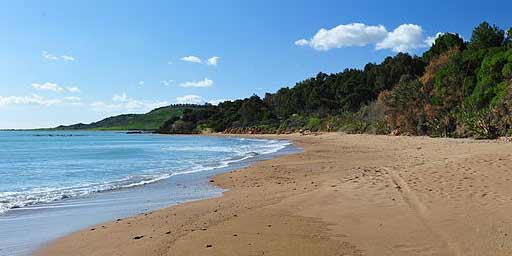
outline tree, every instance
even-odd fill
[[[428,51],[423,54],[423,58],[426,62],[430,62],[434,58],[438,56],[451,50],[458,50],[462,51],[467,47],[464,41],[458,34],[452,33],[444,33],[436,39],[434,43]]]
[[[421,89],[422,85],[417,79],[415,80],[410,77],[404,76],[398,84],[390,91],[383,91],[379,97],[379,101],[383,103],[386,107],[386,119],[391,129],[400,131],[402,133],[407,133],[415,135],[419,133],[423,133],[421,126],[424,118],[422,116],[424,101],[424,96]]]
[[[482,108],[486,107],[490,104],[496,104],[506,92],[508,85],[506,79],[509,75],[509,69],[512,62],[512,49],[509,49],[503,48],[497,48],[489,52],[481,62],[477,75],[477,83],[471,95],[471,103],[478,108]]]
[[[400,53],[393,57],[387,57],[381,64],[377,65],[371,63],[366,65],[364,69],[367,79],[367,84],[373,91],[375,98],[381,91],[390,89],[397,84],[404,75],[415,77],[421,76],[424,71],[426,64],[424,61],[416,57],[412,57],[408,54],[404,53]]]
[[[500,29],[495,25],[491,26],[487,22],[483,22],[474,29],[472,34],[471,41],[469,44],[469,48],[472,50],[476,50],[489,48],[494,47],[499,47],[503,45],[505,39],[505,35],[504,31]]]
[[[269,111],[266,104],[261,100],[259,96],[254,95],[249,98],[244,100],[238,112],[240,116],[240,121],[242,125],[246,127],[256,125],[260,122],[264,121],[270,117],[267,115]]]

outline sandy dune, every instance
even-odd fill
[[[285,135],[277,137],[291,139],[305,149],[304,153],[281,157],[273,160],[260,162],[249,168],[216,176],[211,182],[229,190],[224,197],[183,204],[151,213],[93,227],[63,238],[42,249],[37,255],[280,255],[512,255],[512,144],[498,142],[410,137],[397,137],[362,135],[344,135],[331,133],[318,136]]]

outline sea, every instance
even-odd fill
[[[207,180],[216,174],[247,166],[255,161],[301,151],[286,140],[258,139],[246,138],[203,136],[175,136],[152,134],[131,134],[124,132],[59,131],[1,131],[0,136],[0,255],[29,255],[36,249],[57,238],[86,227],[112,220],[146,212],[185,202],[207,198],[221,196],[224,190],[210,184]]]

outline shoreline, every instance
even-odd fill
[[[248,167],[214,176],[211,183],[228,190],[220,197],[181,204],[81,231],[59,239],[37,251],[36,255],[290,255],[506,255],[512,248],[512,200],[508,195],[512,192],[510,176],[506,175],[512,164],[512,145],[498,142],[488,143],[484,141],[362,135],[345,135],[329,133],[316,136],[282,135],[244,135],[235,137],[289,139],[305,152],[257,162]]]
[[[0,255],[30,255],[50,242],[93,225],[104,223],[161,209],[185,202],[200,200],[222,196],[223,190],[208,183],[210,177],[217,174],[245,167],[260,159],[268,159],[284,154],[290,154],[299,151],[289,142],[278,142],[284,146],[278,148],[274,151],[272,147],[264,150],[262,154],[240,159],[233,159],[221,164],[215,168],[194,172],[187,171],[170,177],[143,185],[109,190],[84,196],[25,207],[13,209],[0,216],[0,229],[11,231],[0,235]]]

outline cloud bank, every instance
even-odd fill
[[[60,93],[66,91],[72,93],[78,93],[82,91],[77,87],[74,86],[70,87],[65,87],[67,88],[62,87],[55,83],[50,82],[47,82],[43,83],[32,83],[31,86],[35,89],[41,91],[51,91]]]
[[[42,91],[48,91],[59,92],[63,92],[64,90],[64,88],[63,88],[58,85],[54,83],[48,82],[41,84],[37,83],[33,83],[32,86],[34,89]]]
[[[421,26],[413,24],[403,24],[399,26],[392,31],[388,31],[383,25],[372,26],[361,23],[352,23],[337,26],[331,29],[322,28],[310,39],[300,39],[294,42],[296,46],[308,46],[319,51],[327,51],[331,49],[356,46],[359,47],[370,45],[375,45],[375,49],[379,50],[388,49],[397,52],[407,52],[419,48],[428,47],[431,37],[425,37],[424,32]]]
[[[34,94],[33,94],[29,96],[0,96],[0,107],[1,107],[9,105],[35,105],[50,106],[62,103],[62,101],[57,99],[48,99],[38,95]]]

